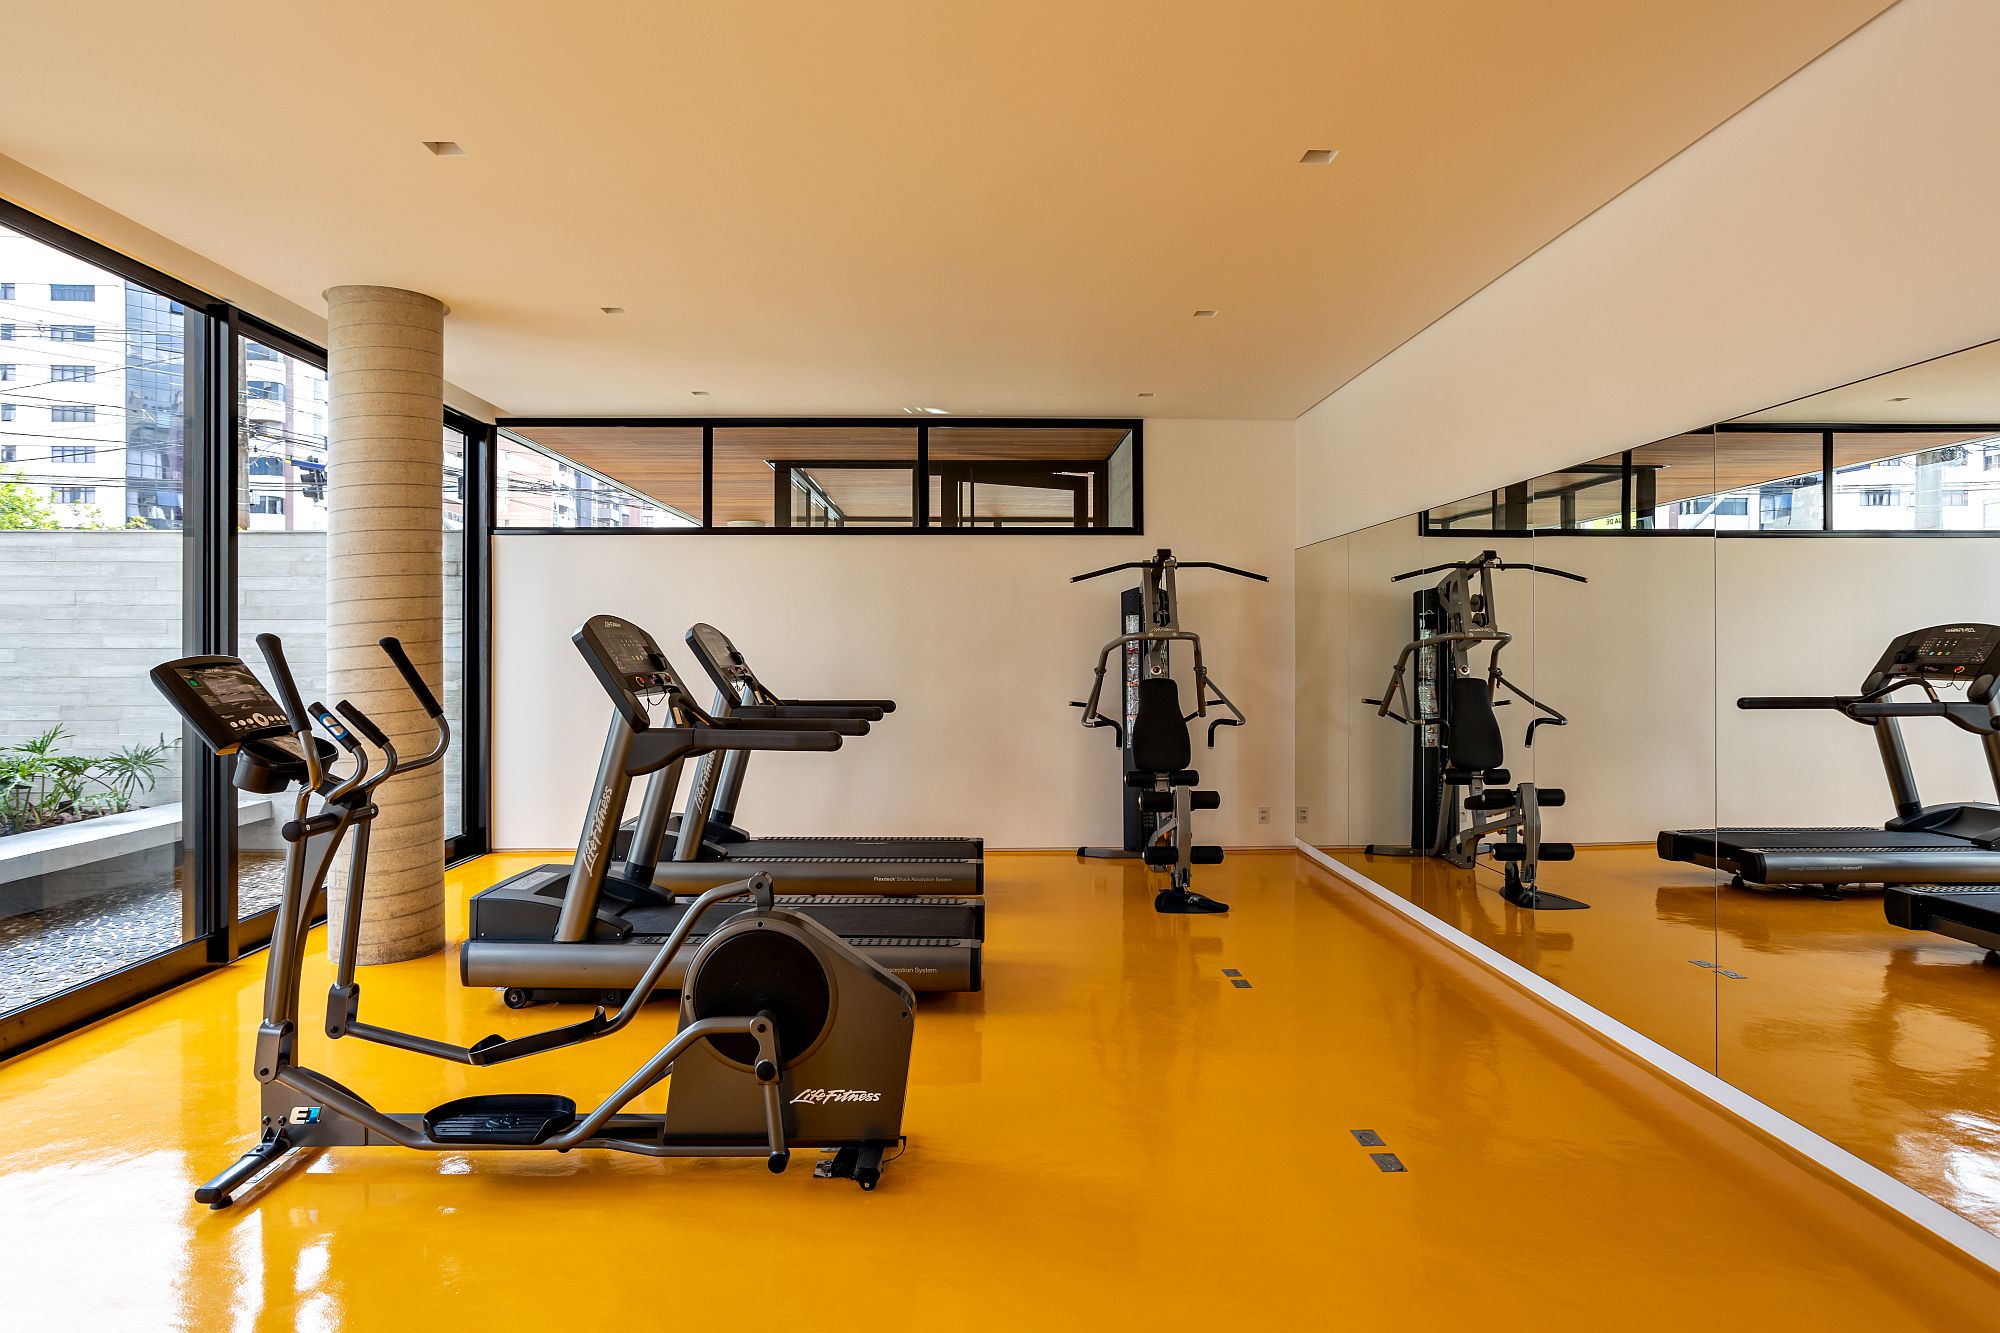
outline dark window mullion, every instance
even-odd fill
[[[701,455],[701,500],[700,527],[705,530],[711,530],[715,527],[714,502],[714,427],[705,424],[702,428]]]
[[[929,526],[928,494],[929,458],[929,427],[921,424],[917,430],[917,461],[915,467],[913,505],[914,525],[917,530],[926,530]]]
[[[1822,431],[1822,531],[1832,531],[1834,514],[1834,431]]]

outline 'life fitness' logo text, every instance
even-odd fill
[[[846,1089],[821,1089],[815,1088],[800,1092],[791,1099],[792,1104],[822,1105],[832,1103],[878,1102],[883,1098],[880,1092]]]

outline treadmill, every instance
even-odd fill
[[[751,751],[739,749],[712,752],[699,762],[682,813],[670,820],[669,829],[675,836],[674,860],[749,860],[798,857],[935,858],[982,863],[983,838],[945,837],[792,836],[754,837],[733,822]],[[872,722],[896,708],[893,700],[785,699],[767,689],[730,639],[714,626],[699,622],[688,631],[684,639],[717,689],[710,708],[715,716],[799,719],[859,716]]]
[[[1922,804],[1900,728],[1902,718],[1936,717],[1979,737],[1998,795],[2000,783],[2000,625],[1960,623],[1919,629],[1893,640],[1867,676],[1859,695],[1820,697],[1752,697],[1737,700],[1739,709],[1829,710],[1874,729],[1897,815],[1881,828],[1721,828],[1661,832],[1656,847],[1661,858],[1715,868],[1732,874],[1732,886],[1810,887],[1826,893],[1862,886],[1993,886],[1988,896],[2000,905],[2000,806],[1980,803]],[[1892,922],[1902,910],[1914,920],[1924,913],[1911,900],[1928,892],[1894,893],[1884,904]],[[1964,701],[1940,697],[1934,681],[1966,686]],[[1922,692],[1922,700],[1899,700],[1891,697],[1909,688]],[[1928,911],[1939,920],[1953,919],[1942,905]],[[1960,904],[1982,896],[1976,892],[1949,897]]]
[[[653,774],[639,823],[664,831],[664,814],[686,760],[729,749],[834,751],[845,735],[866,733],[866,718],[781,719],[753,717],[713,718],[693,706],[656,640],[630,621],[597,615],[571,636],[613,704],[613,715],[574,863],[543,865],[517,874],[474,896],[459,968],[464,985],[500,987],[510,1008],[548,1000],[597,1000],[632,988],[699,893],[767,869],[776,879],[780,904],[815,919],[920,992],[980,990],[984,899],[949,892],[961,885],[977,895],[980,881],[954,861],[841,861],[819,858],[653,864],[660,837],[639,838],[622,860],[612,844],[636,778]],[[670,969],[660,988],[677,989],[680,977]],[[696,923],[691,940],[704,939],[707,923]],[[666,720],[654,725],[656,706]],[[717,909],[716,926],[729,912]]]

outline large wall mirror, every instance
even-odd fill
[[[1298,550],[1299,836],[1333,860],[1978,1223],[2000,1231],[2000,954],[2000,775],[1990,678],[2000,655],[2000,344],[1993,343],[1665,440],[1606,443],[1617,452]]]

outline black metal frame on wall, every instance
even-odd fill
[[[238,530],[235,518],[239,386],[237,340],[244,336],[324,369],[325,350],[211,295],[0,198],[0,224],[175,301],[188,312],[185,350],[186,424],[182,486],[182,651],[188,655],[234,652],[238,618]],[[180,944],[0,1016],[0,1060],[207,972],[269,942],[275,908],[239,918],[235,869],[236,825],[227,765],[201,745],[184,741],[182,850],[179,863],[185,940]],[[443,420],[467,437],[466,460],[463,735],[453,738],[460,757],[464,832],[447,843],[447,857],[454,860],[486,850],[488,840],[486,791],[488,570],[486,534],[491,528],[490,487],[492,427],[449,411]]]
[[[678,428],[702,430],[701,508],[698,522],[679,527],[498,526],[497,499],[488,486],[487,502],[494,524],[489,531],[505,535],[603,533],[633,535],[860,535],[883,536],[940,535],[1141,535],[1144,530],[1144,422],[1140,418],[940,417],[921,422],[904,417],[500,417],[495,432],[506,431],[519,433],[523,443],[592,475],[603,476],[587,464],[575,462],[524,433],[539,428]],[[1132,442],[1131,525],[1083,525],[1016,519],[1011,527],[943,526],[930,511],[929,487],[923,482],[932,475],[931,430],[1040,430],[1093,429],[1128,430]],[[915,431],[915,457],[907,459],[820,460],[815,466],[911,471],[913,516],[908,524],[875,523],[853,526],[782,526],[734,527],[714,523],[715,431],[734,428],[891,429]],[[683,512],[606,476],[604,480],[661,507]],[[1097,467],[1089,463],[1072,464],[1055,461],[1051,467]]]
[[[1718,438],[1731,434],[1818,434],[1821,438],[1818,488],[1822,497],[1820,529],[1670,529],[1634,525],[1634,515],[1651,509],[1650,474],[1634,465],[1635,450],[1624,450],[1618,469],[1621,491],[1620,526],[1607,528],[1475,526],[1460,527],[1432,521],[1429,509],[1417,514],[1420,537],[1487,537],[1505,539],[1560,537],[1611,537],[1808,540],[1825,537],[1955,539],[2000,537],[2000,532],[1981,529],[1935,530],[1834,528],[1835,439],[1840,433],[1859,432],[1882,435],[1919,434],[1959,431],[2000,435],[2000,425],[1943,422],[1939,423],[1732,423],[1708,428]],[[1491,511],[1497,518],[1526,514],[1529,501],[1560,492],[1529,492],[1533,479],[1493,490],[1494,503]],[[1595,461],[1556,471],[1576,474],[1600,468]],[[1607,463],[1599,471],[1609,476],[1613,470]]]

